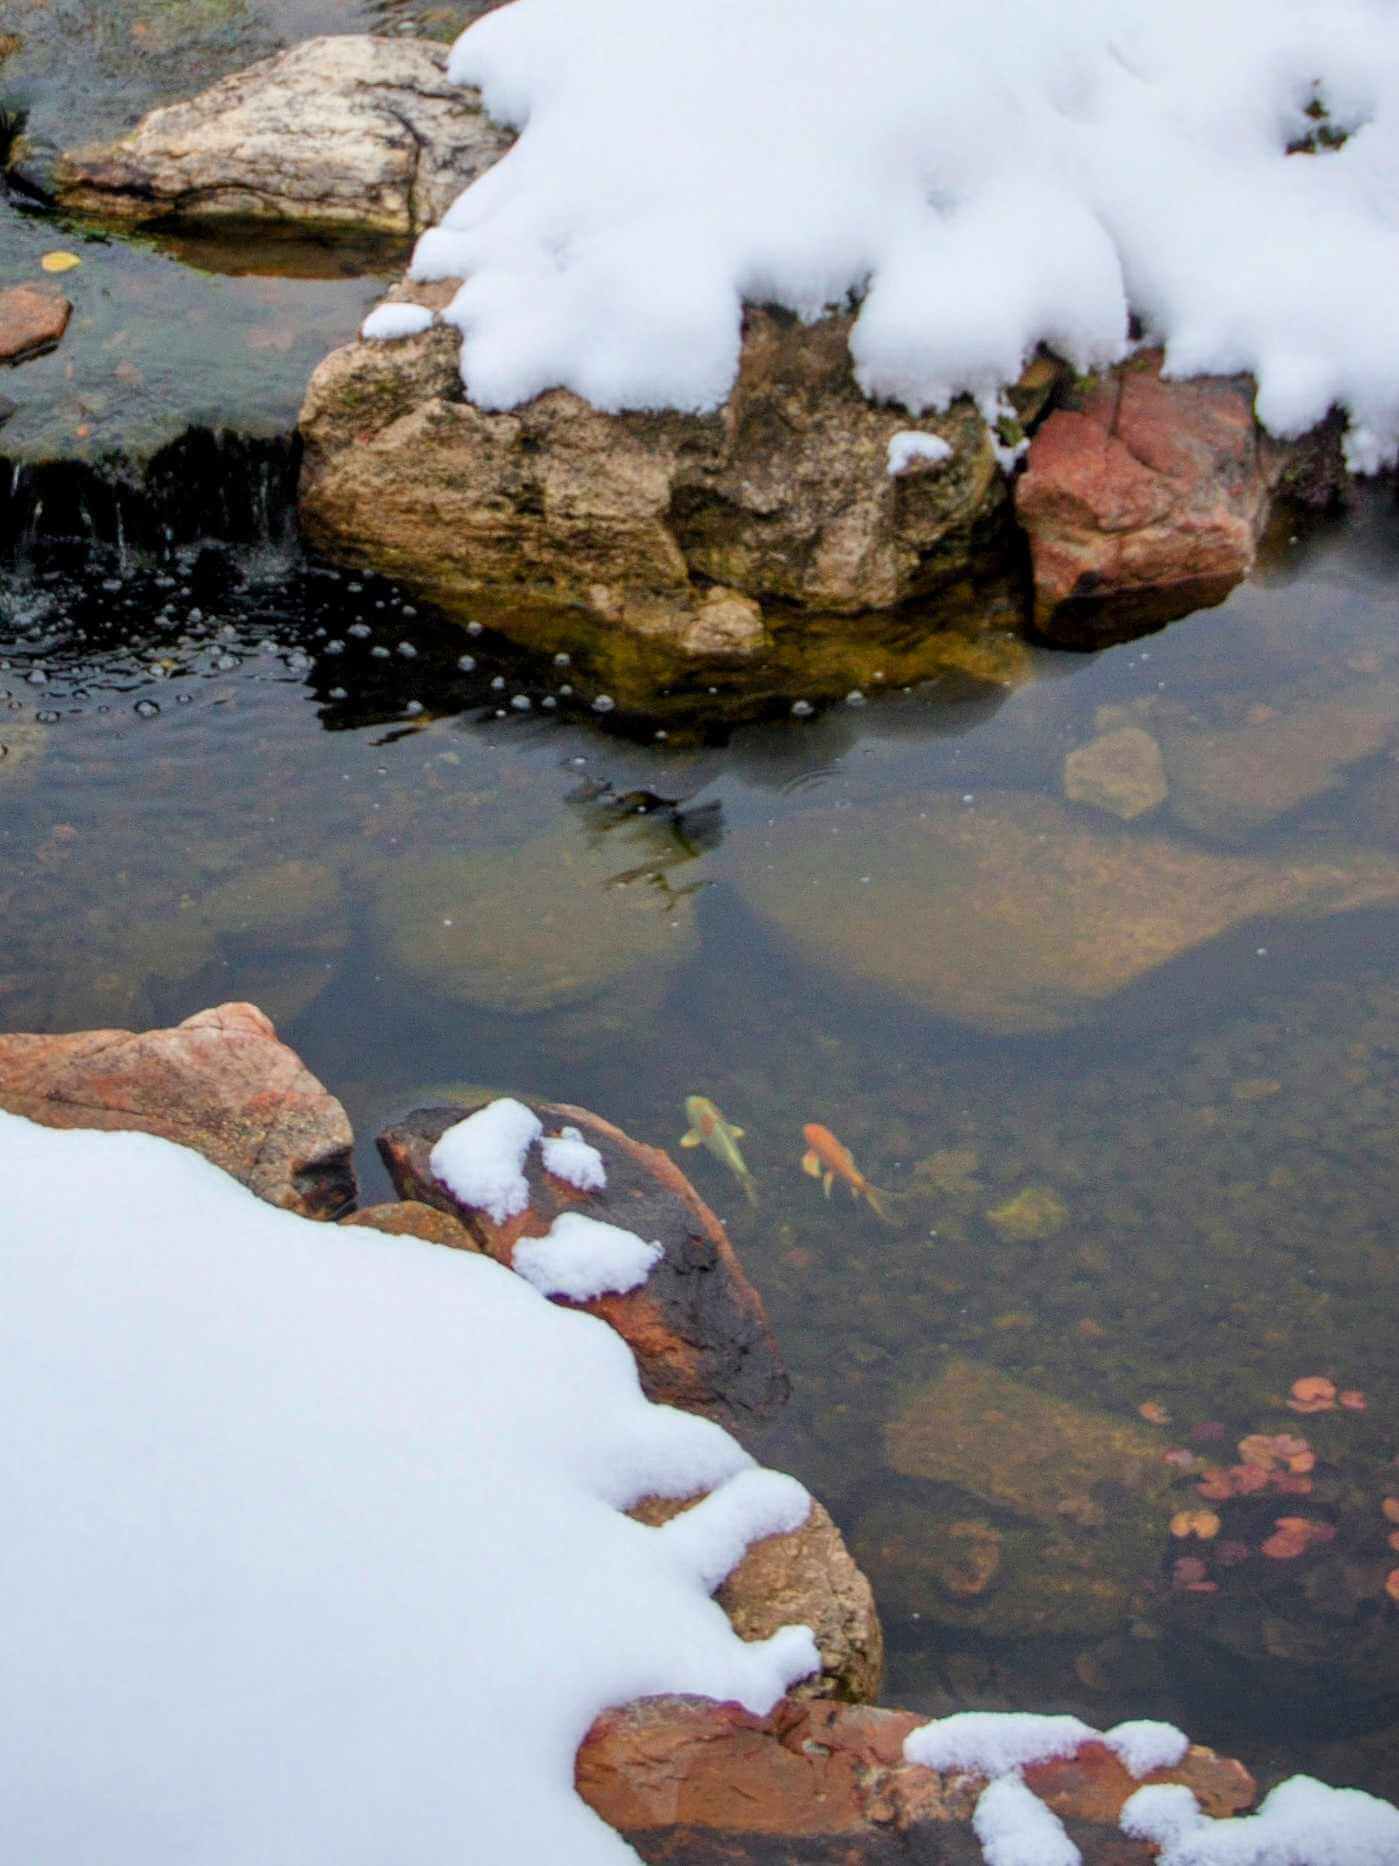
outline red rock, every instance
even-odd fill
[[[578,1753],[575,1782],[583,1799],[649,1862],[688,1866],[763,1866],[860,1866],[917,1860],[929,1866],[978,1861],[981,1853],[969,1823],[985,1779],[932,1771],[903,1761],[903,1741],[924,1719],[912,1712],[785,1699],[764,1719],[733,1705],[679,1697],[646,1699],[605,1713],[594,1723]],[[1147,1863],[1153,1850],[1122,1837],[1116,1825],[1121,1805],[1140,1784],[1102,1744],[1087,1743],[1072,1757],[1026,1770],[1027,1782],[1067,1824],[1088,1866]],[[1256,1789],[1246,1770],[1203,1749],[1192,1749],[1178,1769],[1156,1772],[1148,1781],[1187,1783],[1208,1813],[1223,1817],[1250,1806]]]
[[[277,1037],[271,1021],[251,1004],[231,1003],[201,1012],[171,1029],[140,1033],[105,1029],[65,1035],[0,1035],[0,1108],[55,1129],[133,1130],[154,1134],[195,1149],[271,1204],[312,1218],[333,1218],[354,1201],[353,1134],[344,1108]]]
[[[0,291],[0,363],[16,364],[55,346],[63,337],[72,312],[71,302],[60,293],[36,285],[22,284]]]
[[[467,1105],[420,1110],[378,1137],[379,1149],[401,1198],[419,1200],[459,1217],[484,1251],[508,1266],[519,1238],[546,1234],[558,1212],[572,1205],[663,1245],[663,1255],[643,1286],[574,1305],[608,1322],[633,1348],[643,1389],[652,1400],[703,1414],[735,1429],[774,1411],[787,1397],[788,1381],[758,1293],[745,1276],[722,1225],[665,1153],[637,1142],[595,1114],[569,1105],[530,1101],[548,1130],[575,1125],[603,1156],[608,1185],[602,1194],[585,1194],[545,1173],[535,1148],[525,1164],[532,1202],[525,1212],[503,1224],[459,1203],[433,1176],[427,1160],[444,1129],[473,1110]]]
[[[1026,469],[1016,486],[1016,509],[1032,548],[1037,623],[1046,634],[1069,645],[1093,645],[1130,635],[1220,599],[1251,570],[1284,455],[1260,433],[1252,411],[1252,383],[1245,377],[1163,381],[1160,352],[1145,352],[1045,419],[1032,440]]]
[[[375,1229],[392,1236],[402,1236],[480,1254],[481,1248],[463,1223],[450,1214],[417,1201],[408,1200],[367,1207],[347,1215],[339,1221],[345,1226]]]

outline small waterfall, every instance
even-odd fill
[[[180,546],[204,541],[285,550],[296,538],[295,496],[300,449],[296,436],[259,438],[196,428],[140,464],[119,456],[95,461],[9,462],[10,473],[0,472],[0,563],[28,561],[47,548],[75,544],[110,548],[124,568],[135,556],[164,556]]]

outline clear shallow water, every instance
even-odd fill
[[[1398,1793],[1399,1608],[1386,1602],[1385,1496],[1399,1493],[1399,1361],[1394,1352],[1399,1034],[1392,871],[1399,863],[1397,559],[1391,497],[1375,493],[1348,528],[1281,545],[1270,574],[1220,609],[1095,658],[1036,652],[1018,688],[944,682],[682,744],[572,710],[568,672],[428,620],[381,585],[266,556],[187,553],[158,569],[71,554],[15,572],[0,590],[0,1026],[14,1030],[162,1024],[222,998],[254,998],[352,1111],[365,1203],[388,1192],[371,1141],[388,1119],[458,1083],[567,1097],[674,1151],[687,1093],[705,1092],[741,1125],[762,1201],[751,1213],[710,1156],[683,1156],[699,1188],[728,1220],[793,1368],[794,1402],[756,1450],[805,1478],[831,1506],[873,1577],[891,1640],[887,1702],[934,1710],[994,1704],[1169,1718],[1255,1762]],[[1209,1542],[1170,1534],[1201,1476],[1163,1453],[1228,1464],[1242,1435],[1286,1430],[1316,1451],[1311,1493],[1231,1497]],[[1062,797],[1065,755],[1127,720],[1164,747],[1171,794],[1133,824]],[[1096,887],[1109,905],[1094,939],[1150,941],[1157,905],[1183,950],[1111,996],[1086,996],[1073,905]],[[893,1225],[802,1173],[803,1123],[830,1126],[892,1201]],[[958,825],[1030,880],[1002,897],[1021,946],[995,940]],[[1299,1418],[1284,1405],[1291,1381],[1311,1373],[1365,1392],[1366,1409]],[[1335,1531],[1333,1541],[1294,1561],[1261,1554],[1275,1517],[1301,1511]],[[1182,907],[1198,878],[1221,930],[1205,939]],[[1018,984],[1033,962],[1047,982],[1027,1020]],[[1370,905],[1328,915],[1362,875]],[[1201,1561],[1206,1593],[1182,1582],[1179,1561]]]

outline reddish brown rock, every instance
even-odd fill
[[[1057,642],[1087,646],[1122,638],[1221,599],[1251,570],[1283,459],[1282,451],[1260,434],[1252,409],[1253,384],[1245,377],[1164,381],[1159,352],[1145,352],[1052,413],[1036,432],[1016,492],[1016,513],[1031,542],[1037,625]]]
[[[462,1221],[450,1214],[413,1199],[368,1207],[349,1214],[340,1220],[341,1225],[374,1229],[392,1236],[405,1236],[482,1255],[480,1246]]]
[[[354,1200],[355,1184],[351,1158],[353,1135],[345,1109],[276,1036],[272,1023],[253,1005],[232,1002],[198,1013],[174,1028],[141,1033],[104,1029],[65,1035],[0,1035],[0,1108],[55,1129],[133,1130],[154,1134],[195,1149],[272,1204],[311,1218],[333,1218]]]
[[[798,1529],[755,1541],[714,1595],[743,1640],[764,1640],[789,1623],[809,1626],[821,1656],[821,1671],[794,1687],[791,1698],[830,1698],[859,1703],[871,1702],[879,1693],[883,1671],[884,1641],[872,1590],[825,1508],[813,1498],[808,1518]],[[650,1497],[627,1512],[639,1521],[654,1525],[668,1521],[698,1499],[675,1500]]]
[[[0,363],[16,364],[54,347],[65,334],[73,306],[62,294],[38,285],[22,284],[0,291]]]
[[[472,1104],[419,1110],[378,1138],[380,1152],[401,1198],[421,1200],[460,1218],[484,1251],[509,1266],[519,1238],[545,1235],[558,1212],[572,1205],[663,1245],[662,1257],[643,1286],[626,1293],[605,1295],[576,1306],[607,1321],[633,1348],[643,1389],[649,1398],[716,1419],[732,1429],[767,1415],[785,1400],[789,1385],[758,1294],[744,1274],[722,1225],[663,1151],[645,1146],[591,1112],[564,1104],[529,1102],[550,1132],[575,1125],[602,1154],[608,1179],[604,1193],[587,1195],[545,1173],[536,1148],[525,1163],[532,1201],[524,1213],[500,1225],[482,1211],[462,1206],[431,1174],[428,1155],[445,1128],[472,1112]]]
[[[903,1761],[903,1741],[924,1719],[911,1712],[785,1699],[764,1719],[733,1705],[661,1696],[606,1712],[594,1723],[578,1754],[575,1779],[579,1794],[649,1862],[696,1866],[864,1866],[916,1860],[927,1866],[959,1866],[982,1860],[970,1821],[985,1779],[933,1771]],[[1026,1770],[1027,1783],[1062,1818],[1090,1866],[1146,1866],[1154,1850],[1121,1836],[1116,1824],[1123,1801],[1140,1785],[1101,1744],[1088,1743],[1072,1758]],[[1210,1815],[1227,1816],[1250,1806],[1256,1789],[1247,1770],[1194,1747],[1177,1769],[1157,1772],[1146,1780],[1187,1784]]]

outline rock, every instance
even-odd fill
[[[1078,1637],[1116,1631],[1145,1583],[1159,1572],[1175,1469],[1164,1462],[1159,1439],[1136,1423],[1066,1402],[983,1364],[958,1358],[932,1383],[906,1395],[900,1410],[883,1428],[886,1462],[909,1486],[894,1487],[867,1510],[853,1530],[855,1554],[870,1574],[888,1616],[930,1621],[994,1638]]]
[[[883,1676],[884,1643],[871,1585],[855,1562],[824,1506],[814,1499],[806,1522],[796,1531],[769,1536],[750,1545],[743,1559],[718,1589],[715,1596],[741,1638],[751,1641],[767,1638],[786,1624],[804,1624],[811,1629],[823,1662],[820,1673],[794,1687],[792,1698],[831,1698],[858,1703],[872,1702],[878,1695]],[[698,1501],[648,1498],[627,1513],[652,1526],[666,1521]]]
[[[48,740],[48,728],[41,725],[12,718],[0,718],[0,782],[10,782],[24,769],[32,776],[43,756]]]
[[[351,565],[386,572],[458,618],[478,616],[532,646],[567,649],[619,700],[650,693],[678,670],[766,667],[800,626],[793,616],[845,616],[902,606],[956,586],[997,540],[1008,502],[984,421],[965,401],[925,425],[955,449],[938,473],[891,478],[886,468],[889,437],[909,425],[906,413],[867,402],[854,383],[847,346],[851,318],[835,315],[809,326],[772,309],[748,310],[738,383],[717,414],[603,413],[561,389],[504,413],[483,413],[463,397],[456,332],[440,326],[401,343],[359,343],[333,352],[313,375],[300,421],[306,449],[301,486],[302,523],[317,548]],[[410,288],[397,295],[436,306],[443,295]],[[1049,389],[1037,376],[1027,393],[1040,402]],[[936,640],[943,616],[919,632]]]
[[[651,1399],[713,1418],[741,1435],[742,1423],[766,1417],[786,1400],[788,1383],[759,1295],[744,1274],[722,1225],[663,1151],[643,1145],[591,1112],[564,1104],[530,1100],[548,1131],[574,1124],[602,1154],[607,1175],[605,1192],[587,1195],[545,1173],[536,1148],[525,1165],[532,1200],[525,1212],[499,1226],[483,1211],[462,1206],[431,1173],[428,1156],[444,1129],[473,1111],[469,1105],[419,1110],[379,1136],[377,1144],[400,1198],[420,1200],[461,1219],[481,1249],[508,1267],[519,1238],[544,1235],[560,1210],[577,1207],[663,1245],[663,1255],[643,1286],[573,1305],[608,1322],[633,1348],[643,1389]]]
[[[198,1151],[268,1202],[310,1218],[333,1219],[354,1199],[353,1134],[345,1111],[289,1048],[278,1041],[271,1022],[251,1004],[231,1003],[198,1013],[174,1028],[142,1033],[105,1029],[66,1035],[0,1035],[0,1107],[46,1126],[65,1129],[132,1130],[155,1134]]]
[[[1389,679],[1324,699],[1302,702],[1283,711],[1260,706],[1241,722],[1212,729],[1191,724],[1162,725],[1162,746],[1170,781],[1172,814],[1185,825],[1224,841],[1242,839],[1340,785],[1349,766],[1375,756],[1399,736],[1399,685]]]
[[[937,1772],[903,1761],[903,1742],[923,1720],[915,1712],[784,1699],[763,1719],[732,1704],[657,1696],[602,1713],[579,1749],[574,1777],[579,1794],[648,1862],[675,1866],[890,1866],[915,1860],[929,1866],[972,1866],[982,1855],[969,1823],[985,1779]],[[1086,1742],[1074,1756],[1026,1769],[1025,1781],[1065,1822],[1089,1866],[1146,1866],[1154,1851],[1124,1838],[1115,1826],[1122,1805],[1139,1784],[1104,1745]],[[1191,1748],[1177,1770],[1157,1772],[1146,1780],[1182,1782],[1194,1791],[1203,1809],[1219,1818],[1250,1807],[1256,1788],[1246,1769],[1203,1748]]]
[[[408,1237],[477,1254],[485,1254],[465,1224],[450,1214],[414,1199],[362,1208],[340,1219],[341,1225],[374,1229],[392,1236]]]
[[[1285,455],[1258,430],[1252,408],[1253,384],[1245,377],[1162,380],[1160,351],[1149,351],[1087,386],[1048,416],[1036,432],[1014,497],[1018,519],[1028,535],[1033,565],[1037,625],[1054,640],[1072,646],[1102,645],[1218,601],[1251,570]]]
[[[984,1213],[987,1221],[1003,1240],[1010,1242],[1035,1242],[1057,1235],[1068,1224],[1069,1212],[1063,1201],[1052,1188],[1031,1186]]]
[[[1092,822],[1061,805],[1024,793],[978,792],[971,807],[957,798],[920,796],[905,808],[812,809],[766,829],[730,830],[718,858],[745,901],[808,961],[893,992],[935,1014],[994,1031],[1022,1033],[1065,1030],[1142,976],[1258,916],[1323,914],[1399,901],[1399,862],[1391,855],[1344,849],[1278,851],[1267,858],[1213,853],[1164,837]]]
[[[412,234],[438,220],[460,191],[495,162],[514,138],[486,120],[475,92],[447,83],[445,49],[421,40],[347,35],[309,40],[222,80],[196,98],[151,111],[133,131],[110,144],[70,151],[59,164],[57,182],[62,202],[73,208],[136,217],[290,219]]]
[[[624,882],[630,845],[621,838],[580,834],[575,824],[508,845],[402,861],[386,873],[372,912],[384,956],[417,988],[441,997],[519,1016],[587,1004],[610,992],[630,1018],[657,1007],[675,971],[692,953],[697,941],[694,894],[657,888],[640,875]]]
[[[63,337],[72,314],[72,304],[62,294],[40,286],[21,284],[0,291],[0,363],[17,364],[55,347]]]
[[[1067,799],[1100,808],[1124,820],[1133,820],[1158,807],[1169,794],[1160,747],[1148,732],[1137,726],[1125,726],[1097,737],[1066,755],[1062,785]]]

